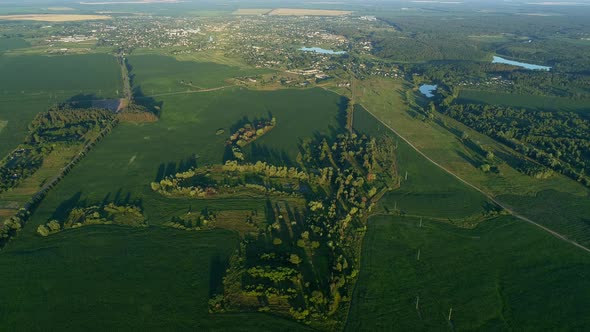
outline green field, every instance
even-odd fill
[[[21,38],[0,38],[0,52],[2,52],[15,49],[25,48],[31,45],[30,44],[25,40]]]
[[[590,328],[590,317],[585,312],[590,303],[590,256],[581,250],[523,222],[507,216],[484,222],[474,230],[463,230],[439,222],[425,221],[420,229],[418,219],[384,216],[372,218],[363,246],[362,266],[347,326],[347,331],[423,331],[574,330],[586,330]],[[453,310],[451,324],[447,320],[451,306]],[[419,312],[415,307],[419,295]],[[420,249],[420,261],[416,259]]]
[[[501,105],[519,108],[524,108],[543,111],[560,111],[583,112],[590,112],[590,100],[578,100],[562,97],[541,96],[531,95],[523,95],[488,91],[474,90],[462,90],[456,102],[466,104],[486,104]]]
[[[45,111],[54,104],[45,98],[35,97],[30,98],[24,98],[20,100],[14,100],[4,101],[0,98],[1,107],[0,112],[0,123],[0,158],[4,158],[8,153],[24,140],[28,130],[28,126],[30,122],[35,116],[38,113]]]
[[[55,99],[54,102],[80,94],[91,95],[101,98],[114,98],[118,96],[117,90],[122,94],[121,87],[120,69],[114,57],[106,54],[94,54],[90,55],[50,56],[0,56],[0,100],[19,99],[40,95]]]
[[[110,330],[220,330],[247,331],[252,329],[269,331],[284,330],[304,330],[303,326],[282,319],[260,314],[212,315],[208,314],[208,301],[211,291],[215,290],[229,255],[237,244],[237,236],[229,231],[214,231],[194,233],[154,227],[145,229],[137,229],[113,226],[100,226],[62,232],[49,238],[37,238],[32,241],[16,241],[0,254],[1,265],[11,267],[0,269],[0,318],[5,330],[19,330],[101,331]]]
[[[236,88],[211,92],[163,97],[162,119],[158,122],[142,124],[121,124],[92,150],[44,200],[26,227],[0,256],[0,264],[18,265],[18,269],[2,271],[0,277],[6,285],[20,285],[4,289],[7,294],[1,294],[0,306],[10,326],[23,326],[25,318],[33,326],[57,327],[69,318],[50,320],[56,314],[74,306],[76,318],[68,323],[74,331],[81,328],[118,329],[135,326],[158,328],[191,329],[198,328],[226,330],[233,327],[239,330],[263,329],[269,330],[302,328],[294,323],[259,315],[210,316],[207,311],[211,280],[221,280],[211,275],[210,263],[220,257],[222,262],[237,244],[237,237],[232,233],[221,231],[191,233],[152,227],[138,230],[115,227],[91,227],[68,231],[46,238],[40,238],[35,232],[38,224],[44,223],[50,218],[60,218],[74,206],[111,201],[135,203],[144,207],[150,225],[169,221],[171,217],[207,207],[240,210],[263,210],[265,201],[237,199],[199,202],[187,199],[169,199],[151,191],[149,185],[162,169],[167,173],[178,171],[181,162],[196,154],[198,165],[222,162],[226,137],[235,123],[245,116],[267,117],[270,111],[277,119],[277,126],[255,144],[264,144],[290,159],[295,157],[299,140],[319,133],[330,134],[338,125],[337,116],[342,102],[339,96],[321,89],[260,92]],[[30,319],[32,307],[40,312],[39,319]],[[88,324],[99,316],[106,326]],[[218,128],[225,128],[225,135],[215,135]],[[263,160],[270,156],[257,152]],[[23,283],[22,275],[32,276]],[[99,303],[89,303],[94,299],[100,299]],[[3,301],[13,298],[17,301]]]
[[[117,98],[117,90],[121,94],[120,69],[113,56],[102,54],[95,55],[55,56],[0,56],[0,102],[2,106],[0,110],[0,121],[6,121],[6,127],[0,131],[0,159],[4,156],[25,138],[27,127],[37,113],[45,111],[50,107],[73,97],[81,95],[85,98]]]
[[[411,215],[417,215],[431,217],[455,219],[481,215],[488,203],[486,198],[478,192],[464,185],[447,173],[443,171],[421,156],[406,143],[395,136],[393,136],[399,146],[396,155],[399,173],[402,178],[400,189],[386,195],[380,203],[387,211],[397,209]],[[355,128],[371,135],[387,134],[394,135],[371,115],[361,109],[355,112]],[[406,171],[408,174],[407,181],[405,177]]]
[[[268,72],[267,70],[249,69],[245,69],[241,67],[216,64],[206,62],[184,61],[179,61],[172,57],[160,55],[136,55],[128,57],[128,61],[131,66],[131,74],[133,78],[133,84],[135,88],[140,88],[143,94],[150,95],[191,90],[214,88],[228,85],[227,79],[235,77],[256,75],[262,73]],[[184,84],[180,82],[184,80]]]
[[[161,217],[169,214],[155,201],[164,200],[149,188],[150,182],[154,181],[160,172],[170,175],[183,168],[182,164],[197,156],[196,162],[199,166],[223,162],[224,145],[232,126],[243,117],[266,117],[270,111],[277,119],[277,126],[262,138],[253,143],[258,146],[264,144],[267,148],[257,152],[255,158],[266,160],[294,160],[297,154],[299,140],[318,133],[331,134],[330,128],[338,127],[337,116],[341,101],[340,96],[319,89],[307,90],[287,90],[264,92],[235,89],[193,94],[168,96],[163,99],[162,119],[156,123],[136,124],[120,124],[83,160],[45,200],[33,218],[34,223],[45,222],[59,204],[81,191],[82,199],[88,199],[92,202],[101,202],[106,196],[113,200],[117,195],[122,199],[129,195],[130,200],[142,199],[150,221],[162,222]],[[190,204],[186,201],[175,207],[176,213],[186,212]],[[225,135],[215,135],[218,128],[225,128]],[[34,232],[37,226],[30,226],[24,232]]]

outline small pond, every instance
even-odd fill
[[[419,91],[425,96],[428,98],[430,98],[434,97],[434,92],[436,91],[437,87],[437,85],[432,85],[424,84],[419,87]]]

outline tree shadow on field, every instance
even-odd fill
[[[143,210],[143,200],[140,198],[133,198],[132,192],[128,191],[128,192],[124,194],[122,188],[119,188],[112,199],[110,199],[112,192],[107,193],[99,205],[104,206],[110,203],[121,206],[126,205],[131,205],[139,207]]]
[[[66,220],[69,214],[72,209],[81,205],[85,205],[87,201],[81,201],[82,193],[83,192],[79,191],[73,195],[68,199],[64,200],[56,209],[51,216],[51,220],[57,220],[61,221]]]
[[[228,266],[229,266],[229,262],[227,257],[221,257],[218,253],[212,257],[210,261],[209,292],[209,297],[213,297],[215,295],[223,295],[223,277]]]
[[[346,129],[347,121],[347,110],[350,104],[350,100],[347,97],[341,96],[338,101],[337,104],[338,110],[337,117],[337,121],[342,131]]]
[[[194,155],[188,157],[177,162],[173,161],[166,163],[161,163],[158,168],[155,178],[155,182],[158,182],[165,178],[165,177],[174,175],[179,172],[185,172],[192,168],[197,168],[198,166],[197,161],[197,157]]]
[[[285,149],[279,149],[271,148],[263,144],[256,144],[255,142],[250,144],[250,148],[247,152],[247,159],[253,162],[260,161],[266,162],[273,165],[278,166],[294,166],[293,161]]]
[[[152,97],[145,95],[141,87],[142,86],[138,86],[133,88],[132,95],[133,93],[133,99],[136,104],[145,108],[148,112],[152,113],[160,118],[164,103],[163,101],[158,101]]]
[[[481,165],[480,164],[477,160],[474,159],[470,156],[466,154],[462,151],[457,151],[457,154],[463,159],[470,164],[475,168],[477,168]]]

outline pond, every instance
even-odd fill
[[[502,58],[503,57],[493,56],[492,64],[493,63],[498,63],[507,64],[520,67],[531,70],[543,70],[548,71],[552,68],[550,67],[544,66],[531,64],[522,62],[514,61]]]
[[[419,91],[425,96],[428,98],[430,98],[434,97],[434,93],[432,92],[435,92],[437,88],[437,85],[432,85],[424,84],[419,87]]]
[[[348,53],[345,51],[337,51],[325,49],[318,47],[303,47],[298,50],[300,50],[306,52],[311,52],[323,54],[340,55]]]

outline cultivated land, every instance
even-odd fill
[[[170,93],[184,92],[221,87],[231,85],[227,80],[237,76],[248,76],[268,72],[267,70],[247,69],[242,67],[225,65],[217,65],[212,63],[188,61],[179,61],[172,57],[155,55],[139,55],[135,56],[129,56],[128,61],[131,66],[132,82],[134,87],[140,89],[140,94],[151,95],[156,95]]]
[[[333,10],[309,9],[304,9],[282,8],[277,8],[279,9],[274,9],[268,13],[268,15],[285,16],[341,16],[348,15],[352,13],[351,11]]]
[[[196,328],[202,330],[218,329],[236,331],[260,330],[267,331],[285,330],[290,331],[303,331],[305,327],[291,321],[255,313],[248,314],[212,315],[207,312],[210,292],[218,286],[216,282],[224,272],[224,263],[237,245],[237,236],[232,232],[220,230],[192,233],[171,229],[154,227],[138,229],[115,226],[90,226],[83,229],[65,231],[47,238],[35,238],[30,241],[16,241],[0,253],[1,266],[12,266],[0,269],[0,278],[4,281],[0,291],[0,318],[7,329],[29,330],[46,329],[101,331],[108,330],[132,330],[140,327],[151,330],[190,330]]]
[[[110,99],[118,97],[118,93],[122,93],[119,68],[114,57],[104,54],[95,54],[91,55],[59,56],[0,56],[0,101],[2,105],[0,112],[0,121],[5,121],[5,127],[0,133],[0,156],[4,156],[24,139],[29,124],[36,114],[45,111],[50,107],[71,98],[88,100],[93,99]]]
[[[254,159],[278,162],[294,163],[298,152],[298,141],[318,133],[331,134],[331,128],[337,128],[341,100],[339,96],[319,89],[305,91],[285,90],[270,92],[260,92],[234,88],[227,90],[190,94],[184,94],[162,97],[162,118],[159,122],[142,124],[121,124],[106,137],[91,152],[60,184],[43,202],[25,232],[33,234],[38,224],[45,222],[64,200],[76,197],[75,201],[101,202],[106,199],[142,200],[150,223],[160,223],[168,221],[172,214],[179,215],[186,212],[192,204],[195,211],[198,203],[182,199],[169,209],[162,207],[160,202],[166,199],[151,191],[149,183],[162,176],[176,173],[194,158],[199,166],[223,163],[225,135],[216,135],[216,130],[223,127],[228,134],[235,123],[246,116],[250,119],[268,117],[269,112],[278,119],[276,127],[245,150],[248,155],[255,146],[263,146],[267,148],[252,155]],[[253,203],[245,202],[246,206]]]
[[[73,22],[77,21],[100,20],[107,20],[112,18],[110,16],[100,15],[83,15],[61,14],[32,14],[30,15],[1,15],[0,20],[11,21],[30,21],[53,22]]]
[[[287,224],[269,222],[267,201],[247,192],[213,198],[166,197],[150,187],[150,183],[193,167],[204,169],[227,159],[224,149],[228,135],[247,122],[276,117],[276,126],[242,149],[248,160],[259,160],[278,165],[296,165],[302,139],[340,133],[345,122],[373,137],[390,136],[395,144],[396,169],[401,187],[383,194],[366,228],[354,296],[341,298],[340,309],[351,303],[345,330],[586,330],[590,325],[585,310],[590,303],[590,260],[587,253],[568,241],[590,246],[590,191],[561,174],[539,180],[514,169],[516,152],[436,111],[428,121],[428,102],[413,87],[429,74],[413,75],[422,66],[432,66],[434,72],[448,63],[428,63],[433,59],[487,59],[489,50],[507,45],[503,52],[525,52],[511,56],[536,63],[554,62],[545,49],[551,38],[526,43],[532,24],[523,16],[524,25],[499,15],[493,26],[472,25],[474,17],[461,13],[462,20],[454,20],[431,4],[420,4],[421,15],[404,16],[403,11],[365,13],[380,17],[339,17],[352,12],[279,9],[276,17],[264,16],[270,9],[239,10],[223,19],[197,20],[183,18],[117,19],[72,25],[51,24],[55,30],[73,34],[107,24],[130,30],[93,33],[94,41],[48,45],[42,37],[0,39],[0,89],[0,151],[5,155],[21,141],[34,114],[73,96],[84,99],[116,98],[123,94],[116,59],[105,54],[54,57],[22,56],[64,47],[70,52],[109,52],[126,46],[136,101],[162,114],[158,122],[123,122],[104,138],[44,199],[21,232],[0,253],[0,266],[15,267],[0,270],[0,317],[8,329],[119,330],[123,329],[252,330],[305,330],[304,325],[263,313],[210,314],[212,295],[221,293],[221,280],[236,249],[251,245],[240,241],[246,234],[281,234],[280,250],[271,238],[262,240],[278,254],[303,251]],[[74,208],[111,203],[140,207],[148,227],[134,228],[112,225],[84,226],[41,237],[35,231],[51,219],[64,220]],[[538,110],[588,112],[586,99],[571,99],[462,89],[455,103],[499,104]],[[0,194],[0,216],[8,216],[76,152],[62,149],[45,157],[43,168],[12,191]],[[584,94],[584,73],[573,73],[577,88],[569,90],[559,79],[564,64],[582,72],[586,66],[583,49],[568,48],[566,60],[558,60],[552,83],[535,84],[535,75],[526,76],[533,93],[543,94],[549,85]],[[214,230],[170,230],[172,219],[201,214],[206,210],[219,211]],[[339,266],[328,266],[327,247],[322,240],[316,255],[305,253],[304,264],[311,261],[315,273],[336,275]],[[348,49],[347,57],[333,57],[290,50],[292,39],[331,49]],[[471,70],[485,82],[484,65],[458,61],[451,63],[459,68],[439,75],[455,83],[464,80],[460,75]],[[315,84],[349,97],[356,103],[352,120],[346,121],[347,99],[325,90],[304,88]],[[479,167],[488,160],[478,146],[494,152],[498,172],[484,172]],[[327,72],[329,78],[282,73],[293,68]],[[502,212],[492,200],[535,221],[538,226]],[[288,198],[276,205],[277,212],[292,206],[304,209],[299,198]],[[493,32],[499,27],[514,29],[524,28],[518,35]],[[165,15],[194,14],[164,6]],[[461,42],[453,38],[461,29],[472,29]],[[203,29],[181,38],[185,26]],[[254,212],[253,224],[244,223],[244,215]],[[21,35],[7,22],[7,35]],[[9,13],[31,13],[30,9],[20,8]],[[565,23],[562,18],[555,18],[555,26]],[[467,133],[473,145],[460,137]],[[31,34],[45,36],[40,28]],[[195,12],[199,16],[219,11]],[[560,234],[541,229],[541,224]],[[155,26],[158,32],[144,33]],[[365,229],[357,229],[360,239]]]
[[[367,330],[385,331],[430,330],[455,330],[459,331],[512,329],[519,330],[575,330],[590,326],[590,320],[583,309],[590,304],[590,257],[579,249],[523,222],[507,216],[486,221],[473,230],[464,230],[435,221],[424,219],[421,228],[419,218],[376,216],[370,222],[363,248],[362,267],[346,330],[350,331]],[[453,309],[451,322],[447,321],[450,308]],[[419,297],[419,307],[416,311],[417,297]],[[420,260],[416,258],[420,249]]]

